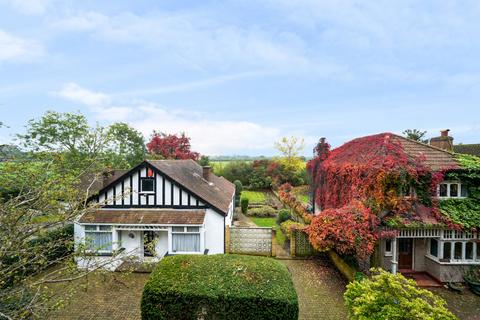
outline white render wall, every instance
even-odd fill
[[[224,253],[224,237],[226,218],[224,223],[224,216],[223,216],[212,209],[206,209],[205,222],[204,221],[205,231],[205,249],[209,249],[209,254],[219,254]]]

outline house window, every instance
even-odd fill
[[[385,242],[385,256],[391,256],[392,254],[392,240],[390,239],[386,239]]]
[[[443,198],[464,198],[468,196],[468,191],[466,186],[461,183],[457,182],[444,182],[438,185],[438,197]]]
[[[443,259],[448,260],[452,259],[451,258],[451,250],[452,246],[451,242],[444,242],[443,245]]]
[[[94,225],[85,225],[85,235],[87,250],[93,252],[106,253],[110,253],[112,250],[112,237],[111,226],[101,225],[100,226]]]
[[[154,179],[141,179],[141,192],[146,193],[154,192]]]
[[[465,259],[468,260],[473,260],[474,258],[473,254],[474,244],[473,242],[467,242],[465,246]]]
[[[439,240],[431,238],[433,239],[430,239],[430,255],[435,256],[433,257],[438,257],[438,241]]]
[[[172,227],[172,252],[200,252],[200,227]]]
[[[461,260],[462,258],[462,253],[463,243],[461,242],[455,242],[454,247],[454,259],[457,260]]]

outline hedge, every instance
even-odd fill
[[[262,207],[257,207],[248,209],[247,216],[266,217],[275,217],[277,214],[277,210],[270,206],[260,206]]]
[[[272,258],[234,255],[177,255],[163,258],[151,275],[144,288],[141,304],[142,319],[227,319],[231,320],[242,319],[298,319],[298,299],[289,272],[285,266]]]

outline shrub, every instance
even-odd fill
[[[291,220],[292,218],[289,210],[287,209],[283,209],[279,211],[277,219],[277,222],[279,225],[288,220]]]
[[[273,207],[267,206],[260,206],[262,207],[250,208],[248,211],[248,216],[265,217],[275,217],[277,213],[277,212]]]
[[[247,214],[248,210],[249,200],[248,198],[241,198],[241,209],[242,213]]]
[[[291,220],[286,220],[288,221],[283,222],[280,227],[281,229],[288,239],[291,239],[292,231],[295,229],[302,229],[306,226],[305,225]]]
[[[247,319],[298,319],[298,299],[288,271],[284,265],[274,259],[261,257],[230,255],[177,255],[162,259],[146,284],[143,293],[141,304],[142,319],[228,319],[232,320]]]
[[[242,191],[243,191],[243,186],[241,182],[242,181],[236,180],[234,181],[235,189],[235,206],[238,206],[239,204],[240,199]]]
[[[457,319],[446,307],[446,302],[428,290],[418,288],[414,280],[409,280],[400,274],[395,275],[380,269],[372,269],[373,275],[371,279],[365,279],[361,281],[354,281],[348,285],[344,297],[349,314],[349,319],[427,319],[431,320],[442,319]]]

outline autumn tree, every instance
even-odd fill
[[[185,135],[185,133],[178,134],[168,134],[154,131],[149,142],[147,144],[147,148],[149,153],[153,158],[158,159],[189,159],[198,160],[200,154],[191,150],[190,138]]]
[[[303,167],[304,162],[300,156],[300,154],[303,150],[305,146],[303,138],[291,136],[292,137],[285,137],[281,138],[278,142],[275,142],[275,148],[279,151],[281,155],[280,162],[288,169],[295,171]]]

